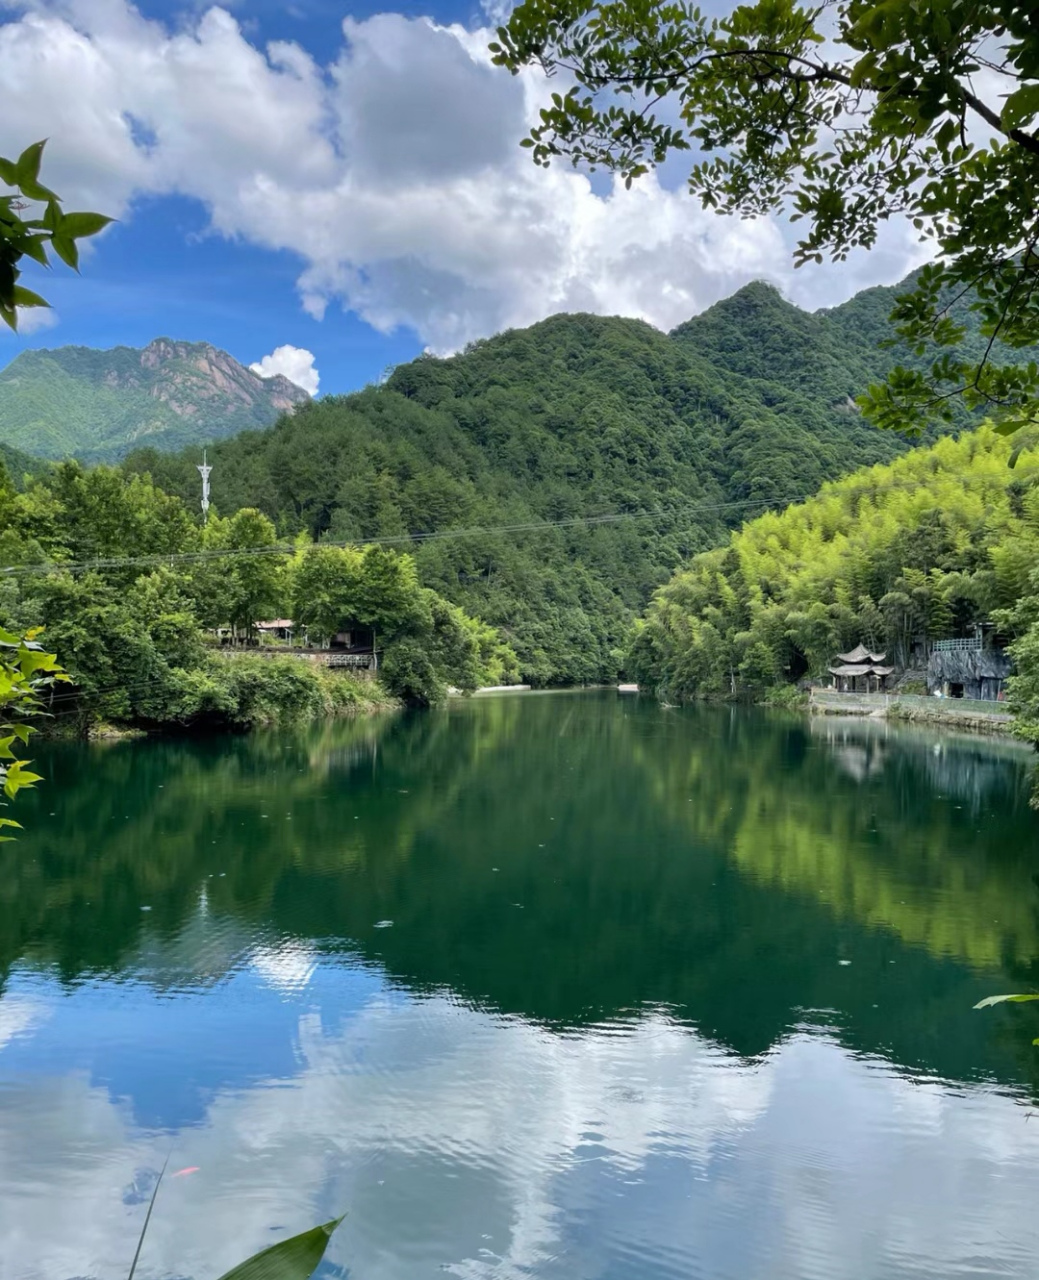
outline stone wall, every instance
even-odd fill
[[[1012,665],[1004,650],[997,649],[936,651],[930,655],[927,671],[927,687],[929,692],[942,689],[947,685],[962,685],[964,697],[993,701],[1012,669]]]

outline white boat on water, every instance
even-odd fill
[[[622,683],[617,686],[617,690],[619,693],[630,694],[637,694],[639,691],[639,686],[635,683]]]

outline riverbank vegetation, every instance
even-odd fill
[[[757,693],[807,677],[822,677],[834,655],[862,641],[905,667],[915,638],[927,641],[969,634],[980,624],[1009,642],[1019,670],[1010,687],[1025,735],[1039,737],[1039,451],[1023,452],[1011,468],[1012,445],[988,426],[853,474],[824,488],[812,500],[752,519],[722,546],[697,557],[655,595],[631,647],[629,666],[638,681],[672,702],[716,694]]]
[[[387,548],[314,548],[304,538],[287,550],[277,543],[273,524],[262,513],[248,508],[201,526],[178,498],[166,494],[146,479],[103,466],[87,470],[70,461],[30,480],[20,493],[0,475],[0,561],[9,569],[0,580],[0,621],[13,634],[37,627],[72,682],[48,695],[49,725],[67,732],[85,731],[98,722],[148,726],[248,727],[292,715],[313,716],[391,705],[394,701],[431,702],[443,697],[450,684],[463,690],[515,677],[515,660],[498,633],[422,585],[412,557]],[[360,625],[376,631],[380,653],[380,682],[322,667],[316,661],[215,644],[216,628],[231,628],[248,643],[259,619],[297,615],[312,622],[321,639],[341,626]]]

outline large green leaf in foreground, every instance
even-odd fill
[[[1039,1001],[1039,994],[1009,994],[990,996],[985,998],[974,1006],[977,1009],[984,1008],[1007,1002],[1024,1002]]]
[[[1029,994],[1013,994],[999,995],[987,997],[974,1006],[976,1010],[1008,1002],[1028,1002],[1039,1001],[1039,992]],[[1032,1041],[1035,1046],[1039,1047],[1039,1037]]]
[[[264,1249],[225,1273],[219,1280],[308,1280],[321,1261],[332,1235],[343,1219],[340,1217]]]

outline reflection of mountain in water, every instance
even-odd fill
[[[970,1005],[996,988],[1039,980],[1037,816],[1027,808],[1028,756],[904,735],[879,726],[794,723],[728,708],[670,711],[610,696],[574,695],[462,703],[416,718],[330,725],[308,734],[54,750],[43,765],[63,804],[48,818],[46,789],[33,798],[28,837],[0,852],[0,963],[54,964],[67,979],[97,969],[131,973],[162,986],[207,983],[249,964],[273,983],[301,984],[317,957],[361,956],[417,991],[453,990],[464,999],[561,1028],[590,1024],[651,1006],[663,1007],[745,1056],[765,1053],[806,1016],[834,1021],[845,1043],[958,1079],[986,1071],[1016,1079],[1030,1025],[1026,1016],[981,1018]]]

